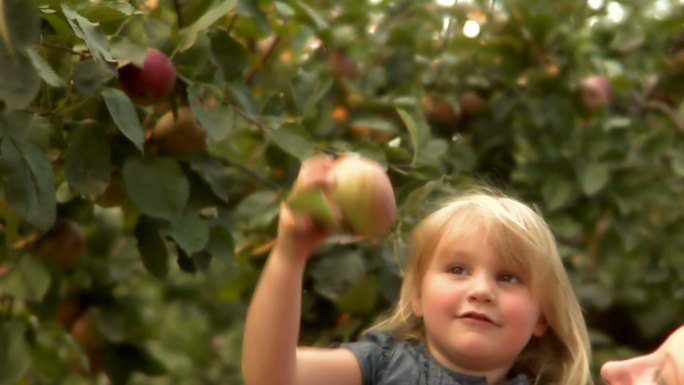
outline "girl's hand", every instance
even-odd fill
[[[324,242],[331,233],[331,229],[316,221],[309,215],[294,212],[284,203],[281,204],[277,238],[274,250],[289,258],[300,260],[306,260],[312,253],[315,248]],[[328,189],[330,185],[330,171],[333,161],[332,157],[325,155],[317,155],[303,162],[294,185],[294,191],[314,187]]]

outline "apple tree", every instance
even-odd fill
[[[478,185],[492,186],[533,205],[549,220],[586,315],[595,354],[595,369],[604,360],[649,351],[683,320],[684,294],[684,40],[682,4],[675,0],[616,1],[538,0],[306,0],[0,0],[0,345],[0,384],[87,383],[138,384],[240,384],[240,344],[246,306],[274,239],[279,203],[286,199],[301,161],[317,153],[358,153],[385,166],[394,190],[398,216],[389,235],[374,243],[338,238],[319,249],[306,271],[301,341],[316,346],[354,338],[396,300],[411,227],[444,196]]]

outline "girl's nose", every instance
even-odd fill
[[[493,284],[490,279],[486,275],[482,274],[474,274],[471,279],[471,284],[470,290],[468,294],[468,298],[473,301],[488,302],[493,302],[495,298]]]

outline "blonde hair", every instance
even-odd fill
[[[544,219],[527,205],[494,191],[479,189],[448,201],[422,221],[413,232],[413,243],[411,247],[398,302],[387,318],[373,326],[370,330],[384,330],[393,332],[397,338],[425,341],[422,319],[413,314],[411,303],[421,286],[423,276],[433,256],[437,255],[442,245],[476,226],[481,226],[488,235],[488,240],[502,258],[521,267],[529,276],[529,287],[534,297],[539,301],[542,313],[548,325],[548,330],[541,337],[533,337],[520,354],[513,367],[516,372],[528,375],[532,384],[577,385],[592,383],[590,375],[590,344],[582,312],[561,260],[555,239]]]

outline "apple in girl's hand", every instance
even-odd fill
[[[396,204],[392,185],[384,168],[378,163],[372,160],[358,155],[347,154],[335,159],[331,171],[333,181],[330,193],[330,200],[338,206],[346,223],[350,228],[353,234],[359,235],[369,238],[379,238],[386,234],[394,221],[396,213]]]
[[[388,232],[396,217],[396,205],[394,193],[390,180],[384,168],[376,161],[355,154],[349,153],[340,156],[334,160],[330,170],[331,184],[325,192],[316,189],[296,193],[289,199],[288,203],[293,210],[306,212],[327,225],[342,233],[347,233],[369,239],[379,239]],[[334,213],[336,210],[342,215],[341,223],[337,223]]]
[[[174,90],[176,79],[176,71],[172,62],[165,54],[154,48],[148,48],[146,57],[142,68],[130,63],[123,66],[118,70],[119,78],[123,90],[134,103],[141,105],[151,105],[159,102],[168,96]]]

